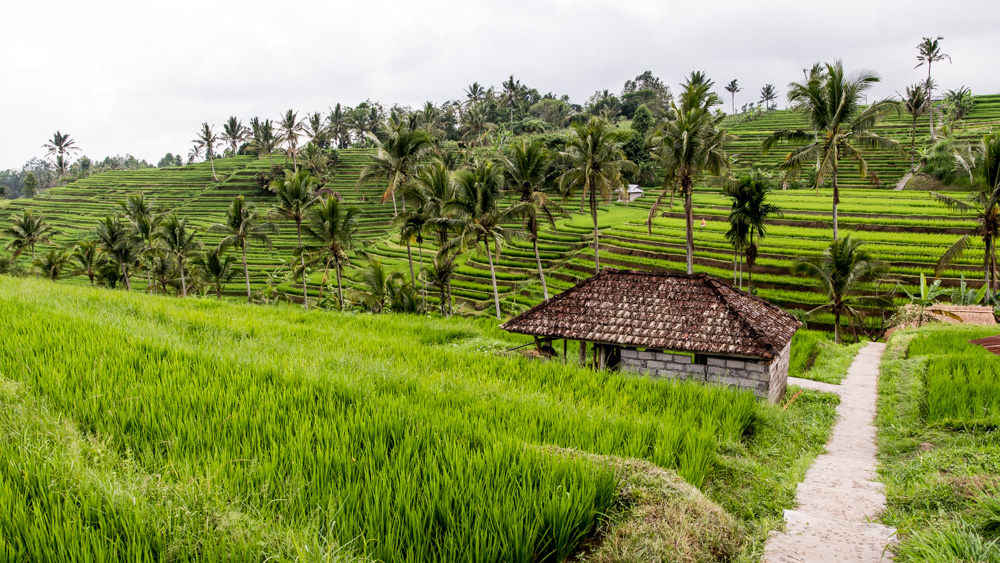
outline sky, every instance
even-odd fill
[[[916,70],[916,46],[923,36],[943,36],[942,47],[953,61],[934,64],[933,73],[940,90],[968,86],[975,94],[1000,93],[1000,2],[980,0],[843,1],[833,4],[800,0],[760,2],[733,1],[545,0],[389,0],[296,2],[211,0],[162,2],[53,0],[48,2],[6,2],[2,12],[6,24],[0,34],[0,169],[19,168],[28,158],[44,156],[43,144],[57,131],[70,134],[84,154],[94,159],[127,152],[155,164],[166,152],[186,154],[203,121],[220,128],[228,116],[276,118],[290,107],[304,114],[370,99],[413,106],[459,98],[471,82],[498,86],[510,75],[542,93],[566,94],[581,105],[596,90],[620,91],[625,81],[649,69],[674,89],[691,70],[704,70],[728,102],[722,86],[735,78],[742,87],[735,105],[756,101],[764,83],[776,85],[783,108],[787,83],[798,80],[812,63],[843,59],[846,70],[873,69],[883,78],[871,97],[892,97],[926,75],[925,66]]]

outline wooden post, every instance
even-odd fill
[[[567,363],[567,357],[568,339],[564,338],[563,362],[563,364]]]
[[[582,367],[586,365],[586,347],[587,345],[585,341],[581,340],[580,342],[579,355],[579,363]]]
[[[598,350],[598,370],[604,371],[606,365],[607,353],[606,347],[604,344],[600,344]]]

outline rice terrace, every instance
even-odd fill
[[[939,78],[952,38],[916,35],[899,55],[912,79],[882,95],[883,75],[834,58],[751,90],[739,80],[695,71],[666,80],[647,70],[581,100],[532,88],[511,75],[495,86],[473,82],[447,100],[420,105],[325,101],[323,107],[241,116],[201,115],[188,154],[168,153],[154,163],[131,155],[91,158],[83,126],[19,139],[41,154],[0,174],[0,561],[717,562],[871,561],[1000,563],[1000,276],[995,245],[1000,233],[1000,96]]]

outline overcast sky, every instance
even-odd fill
[[[941,89],[969,86],[974,93],[1000,93],[1000,1],[847,1],[832,5],[804,1],[722,2],[521,0],[355,1],[277,2],[273,0],[143,2],[110,0],[29,2],[12,0],[3,6],[4,27],[0,35],[0,124],[0,169],[19,168],[27,158],[45,155],[41,147],[57,129],[70,135],[90,158],[129,153],[155,163],[167,152],[186,154],[202,121],[221,127],[228,116],[274,118],[290,107],[302,112],[323,111],[338,102],[352,106],[366,98],[412,105],[458,98],[471,82],[497,86],[510,75],[543,93],[567,94],[578,104],[599,88],[620,91],[625,80],[649,69],[673,88],[693,69],[705,70],[727,100],[721,86],[735,77],[745,90],[737,95],[737,105],[756,100],[765,82],[777,86],[783,108],[787,82],[799,79],[811,63],[843,58],[846,69],[872,68],[884,78],[874,95],[891,96],[926,75],[925,69],[914,69],[917,44],[923,36],[944,36],[943,49],[954,61],[934,65],[934,76]]]

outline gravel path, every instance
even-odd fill
[[[826,448],[827,452],[817,458],[797,490],[797,510],[785,510],[786,532],[774,532],[768,540],[763,561],[767,563],[875,562],[892,560],[892,555],[886,548],[892,544],[895,529],[873,522],[886,505],[882,484],[875,482],[876,451],[874,419],[876,407],[878,368],[885,344],[871,343],[859,352],[841,385],[826,385],[809,382],[801,386],[839,393],[842,401],[837,410],[838,419]]]

